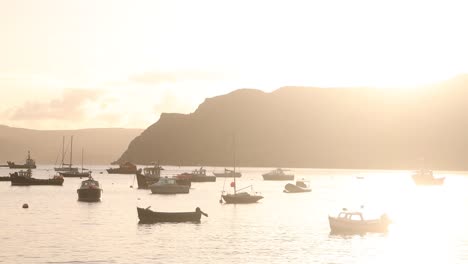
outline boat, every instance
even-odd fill
[[[32,158],[31,160],[30,151],[28,151],[28,156],[27,156],[25,164],[15,164],[14,162],[8,161],[7,162],[9,168],[12,169],[35,169],[36,167],[35,161]]]
[[[365,220],[363,216],[362,212],[356,211],[349,211],[344,207],[337,217],[328,216],[330,228],[332,233],[365,233],[369,232],[378,233],[383,233],[387,231],[388,227],[391,222],[386,214],[382,214],[380,218],[376,219],[369,220]]]
[[[236,172],[232,170],[226,169],[225,169],[223,173],[219,173],[213,172],[214,176],[217,177],[223,177],[236,178],[240,178],[242,176],[240,172]]]
[[[180,178],[178,177],[182,178],[182,177],[190,179],[191,182],[216,182],[216,176],[207,176],[206,174],[206,170],[201,167],[199,168],[201,169],[196,169],[194,170],[190,173],[183,173],[178,175],[177,177]]]
[[[234,193],[226,193],[223,188],[221,195],[220,204],[224,200],[225,203],[230,204],[244,204],[255,203],[257,202],[264,197],[256,193],[240,192],[238,191],[244,190],[248,188],[251,188],[251,192],[253,192],[253,186],[251,185],[237,190],[236,181],[237,176],[235,178],[236,173],[235,168],[236,170],[235,138],[233,143],[234,149],[234,155],[233,153],[234,160],[234,164],[232,172],[233,177],[233,181],[230,185],[233,189]]]
[[[63,137],[62,146],[62,157],[61,166],[53,169],[58,172],[63,172],[78,173],[78,168],[74,167],[72,167],[73,141],[73,136],[71,136],[70,139],[70,155],[69,164],[66,164],[65,161],[65,147],[64,149],[65,143],[65,137]],[[69,177],[71,176],[66,176]]]
[[[303,180],[299,180],[294,184],[289,183],[285,185],[284,190],[285,193],[296,193],[307,192],[311,192],[311,189],[307,181]]]
[[[78,200],[80,201],[91,202],[96,202],[100,201],[102,190],[99,185],[98,181],[94,180],[90,174],[87,180],[82,181],[81,185],[79,189],[77,189],[78,196]]]
[[[26,171],[22,170],[18,171],[19,172],[10,173],[10,177],[11,185],[16,186],[20,186],[41,185],[63,185],[64,180],[62,176],[54,176],[53,178],[49,179],[40,179],[32,178],[32,173],[31,169],[27,169]]]
[[[157,182],[149,186],[150,189],[153,194],[182,194],[189,193],[190,186],[186,185],[182,185],[177,183],[175,178],[161,177]]]
[[[274,170],[269,172],[262,175],[264,180],[277,181],[281,181],[286,180],[284,181],[294,180],[294,175],[285,173],[286,170],[280,169],[282,168],[278,168]]]
[[[143,208],[137,207],[137,211],[139,219],[139,223],[146,223],[169,222],[200,222],[201,214],[208,218],[208,214],[204,213],[198,206],[194,212],[159,212],[153,211],[148,208]]]
[[[137,166],[129,162],[125,162],[125,163],[119,165],[119,168],[111,168],[105,170],[110,174],[136,174],[137,172]]]
[[[83,148],[82,151],[82,157],[81,172],[77,170],[73,170],[65,172],[59,172],[59,174],[63,177],[80,177],[78,178],[86,177],[90,177],[91,173],[89,170],[83,168]]]
[[[441,185],[444,183],[445,177],[440,178],[436,178],[433,176],[433,172],[430,170],[422,169],[413,173],[412,178],[416,185]]]
[[[10,177],[8,176],[0,176],[0,181],[10,181]]]
[[[153,184],[158,182],[161,177],[161,171],[164,170],[161,166],[155,164],[154,166],[150,167],[146,167],[137,171],[136,175],[138,187],[138,189],[147,189],[151,188],[149,186]],[[178,184],[182,185],[191,186],[191,181],[188,177],[180,176],[175,176],[175,179]]]

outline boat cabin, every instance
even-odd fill
[[[155,184],[162,185],[176,185],[177,183],[176,184],[176,179],[172,178],[164,177],[165,178],[160,178],[158,182]]]
[[[160,172],[164,169],[160,166],[155,166],[153,167],[147,167],[143,169],[143,175],[151,177],[160,177]]]
[[[95,179],[90,178],[90,179],[83,181],[81,185],[81,188],[99,188],[99,182],[94,180]]]
[[[364,221],[364,219],[361,212],[354,212],[342,211],[338,216],[338,218],[349,220],[353,220],[355,221],[357,220]]]
[[[206,175],[206,169],[203,169],[203,167],[200,167],[200,169],[196,169],[191,173],[194,175]]]
[[[19,177],[31,178],[32,177],[32,173],[31,169],[26,169],[28,170],[21,170],[17,172]]]

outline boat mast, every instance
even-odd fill
[[[84,150],[82,147],[82,157],[81,168],[81,172],[83,172],[83,162]]]
[[[64,158],[65,152],[64,148],[65,140],[65,136],[63,136],[62,145],[62,159],[61,164],[63,168],[64,162]]]
[[[235,195],[237,191],[236,188],[236,139],[234,135],[233,142],[233,156],[234,164],[233,171],[234,187],[234,193]]]
[[[69,168],[71,169],[72,164],[72,160],[73,146],[73,136],[71,136],[71,144],[70,157]]]

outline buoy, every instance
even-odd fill
[[[22,208],[26,208],[24,209],[29,208],[28,204],[26,202],[25,204],[23,204]]]
[[[130,184],[130,188],[133,188],[132,184],[131,186]]]

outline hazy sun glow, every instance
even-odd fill
[[[468,37],[463,33],[468,22],[464,1],[393,1],[384,3],[372,1],[240,1],[231,2],[209,0],[195,1],[55,1],[51,0],[37,1],[0,1],[0,30],[3,34],[0,52],[0,90],[8,91],[10,100],[2,101],[0,123],[41,128],[69,128],[99,126],[145,127],[157,120],[160,112],[191,112],[205,98],[225,93],[237,88],[248,87],[270,91],[285,85],[324,86],[373,86],[388,87],[417,85],[447,79],[458,74],[468,72]],[[70,123],[58,118],[37,121],[13,118],[15,111],[27,104],[38,103],[43,104],[63,98],[64,90],[73,88],[100,90],[100,94],[82,105],[85,118]]]

